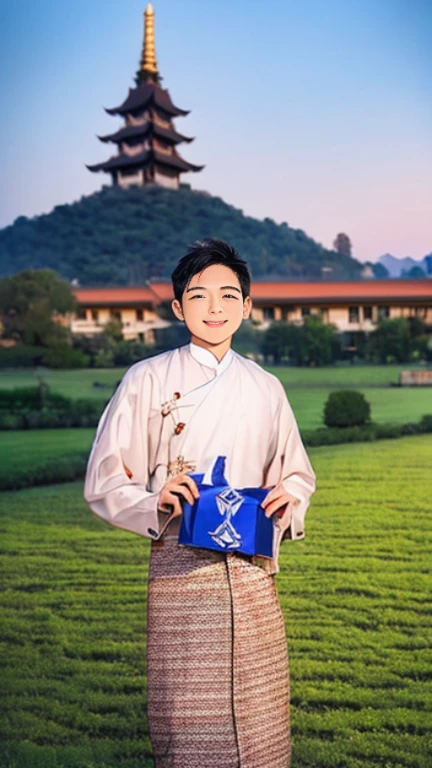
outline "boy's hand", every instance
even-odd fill
[[[199,493],[198,488],[194,480],[186,474],[180,474],[169,479],[162,489],[159,496],[159,507],[168,512],[172,512],[172,519],[182,515],[182,510],[181,497],[192,505],[195,500],[199,498]]]
[[[286,491],[282,483],[279,483],[270,491],[260,505],[264,508],[267,517],[271,517],[273,514],[277,513],[279,517],[283,516],[289,503],[299,501],[296,497]]]

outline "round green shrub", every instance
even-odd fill
[[[370,405],[367,401],[362,393],[352,390],[341,390],[330,393],[324,408],[324,422],[327,427],[336,427],[343,428],[363,425],[369,423],[371,418]]]
[[[423,432],[432,432],[432,414],[425,414],[427,415],[423,415],[420,421],[420,430]]]

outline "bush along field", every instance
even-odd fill
[[[15,489],[70,481],[84,477],[89,453],[95,433],[94,428],[86,429],[52,429],[2,432],[0,440],[0,490]]]
[[[95,435],[91,429],[74,430],[66,429],[73,426],[86,427],[96,427],[103,405],[92,399],[74,400],[64,395],[52,392],[42,381],[38,387],[21,388],[0,390],[0,430],[9,431],[3,438],[0,456],[0,491],[68,481],[84,477],[90,442],[89,434]],[[324,406],[324,421],[327,426],[313,430],[301,430],[302,437],[306,446],[332,445],[342,443],[366,442],[432,432],[432,415],[424,415],[418,423],[381,424],[372,422],[370,405],[362,393],[352,390],[344,389],[330,393]],[[50,427],[55,427],[59,432],[58,438]]]
[[[301,428],[305,430],[315,429],[323,426],[323,412],[325,401],[332,390],[348,387],[362,392],[371,406],[373,420],[379,423],[397,423],[418,422],[423,415],[432,412],[432,391],[430,387],[415,388],[391,386],[398,381],[403,365],[361,365],[341,366],[337,365],[320,368],[273,367],[268,369],[278,377],[283,385]],[[35,370],[20,370],[2,371],[0,378],[0,390],[33,387],[43,381],[52,393],[61,394],[74,400],[78,398],[98,401],[99,413],[124,374],[125,368],[68,370],[50,370],[39,368]]]
[[[425,435],[386,442],[324,448],[310,452],[319,485],[307,517],[306,540],[284,543],[277,582],[286,626],[290,654],[293,751],[293,767],[308,768],[428,768],[432,751],[432,683],[430,673],[430,564],[431,560],[430,475],[432,436]],[[0,494],[3,583],[1,605],[3,614],[2,673],[1,768],[149,768],[153,765],[146,721],[146,587],[149,541],[105,525],[91,514],[83,501],[80,483]]]
[[[80,427],[96,427],[106,402],[86,398],[74,399],[51,391],[45,383],[41,382],[37,387],[18,388],[12,389],[0,389],[0,430],[7,430]]]

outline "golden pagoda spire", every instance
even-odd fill
[[[148,2],[144,14],[144,38],[142,54],[140,65],[140,69],[137,73],[137,84],[147,81],[151,81],[158,85],[160,79],[156,57],[155,46],[154,23],[154,10],[151,2]]]

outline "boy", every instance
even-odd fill
[[[304,537],[303,520],[314,487],[314,476],[284,391],[278,379],[231,350],[232,335],[251,313],[250,278],[247,265],[229,245],[212,239],[197,242],[181,260],[172,275],[175,298],[171,306],[177,318],[184,321],[191,334],[191,344],[139,362],[130,368],[102,417],[89,461],[84,494],[92,510],[107,522],[152,539],[148,597],[148,718],[156,768],[288,768],[290,761],[288,660],[284,624],[274,583],[281,538],[299,539]],[[226,456],[226,476],[232,488],[263,487],[270,489],[262,505],[275,524],[273,559],[250,557],[178,545],[183,500],[193,503],[200,491],[190,474],[196,471],[208,478],[218,457]]]

